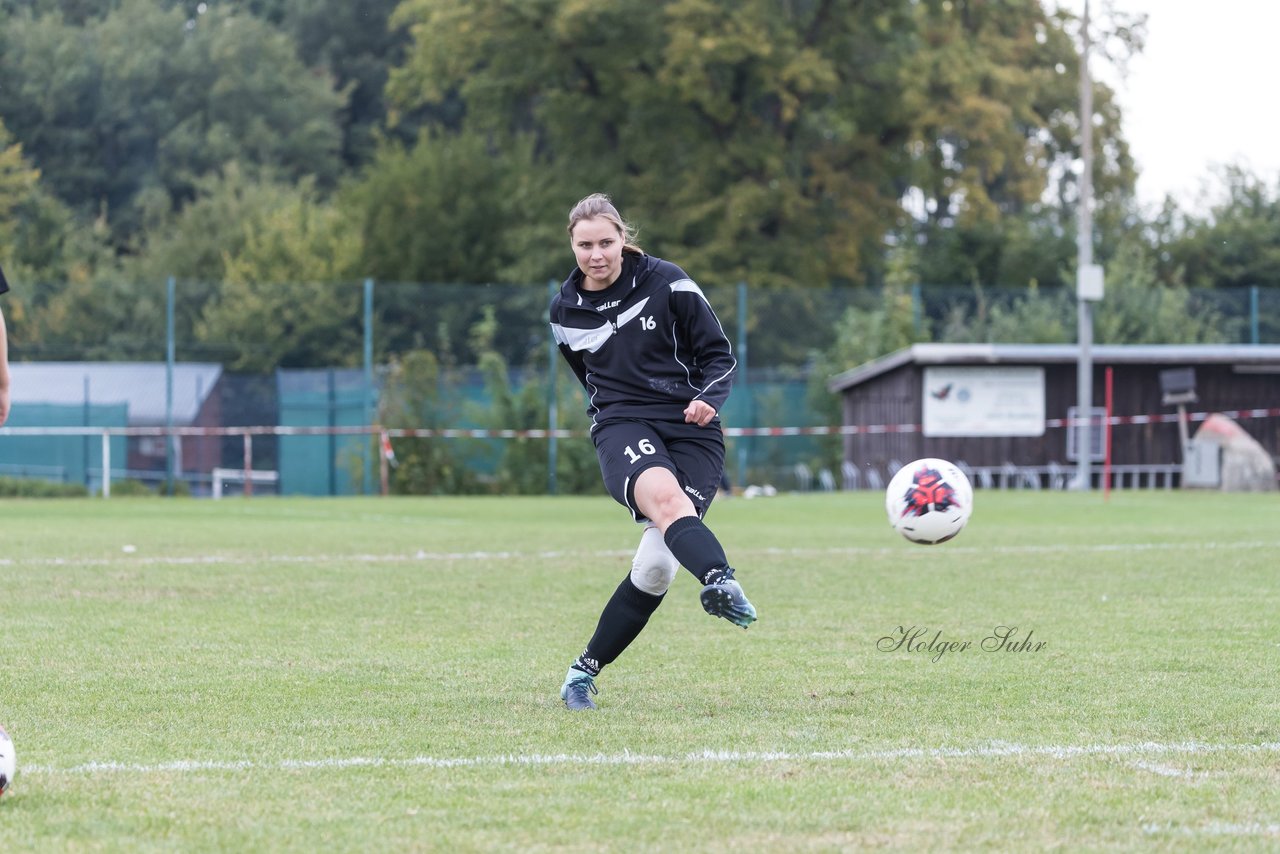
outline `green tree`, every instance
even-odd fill
[[[928,238],[921,240],[921,251],[917,269],[920,282],[929,285],[1026,287],[1038,284],[1053,285],[1059,282],[1065,269],[1074,268],[1077,251],[1074,227],[1063,227],[1061,212],[1039,205],[1035,210],[1000,215],[996,218],[946,226],[927,227]]]
[[[518,381],[495,345],[502,332],[492,306],[486,306],[482,318],[470,330],[470,346],[477,366],[484,380],[486,400],[478,412],[477,422],[492,430],[529,430],[546,428],[548,424],[548,388],[545,380],[547,367],[544,348],[539,348]],[[503,494],[545,494],[548,484],[549,440],[544,438],[514,437],[502,439],[495,488]],[[557,490],[566,493],[586,493],[601,491],[598,462],[591,442],[573,439],[559,442],[556,460]],[[581,396],[571,394],[560,396],[574,414],[582,411]],[[578,387],[576,380],[571,380],[573,389]]]
[[[9,262],[6,266],[16,280],[42,285],[38,290],[23,289],[21,296],[15,293],[14,299],[29,307],[37,306],[60,284],[75,281],[85,282],[97,275],[111,275],[119,266],[105,229],[96,223],[86,226],[77,220],[72,211],[49,192],[41,181],[12,209],[9,221]],[[11,337],[11,344],[19,343],[21,338]]]
[[[878,296],[878,301],[869,308],[852,308],[840,319],[837,344],[829,355],[830,367],[836,372],[852,369],[866,362],[919,342],[929,340],[931,333],[929,322],[919,310],[913,288],[918,260],[918,247],[901,245],[889,249],[885,283]]]
[[[126,261],[127,272],[138,280],[163,280],[170,276],[184,280],[211,283],[221,282],[227,274],[227,259],[235,257],[244,251],[249,235],[246,223],[260,221],[285,204],[285,200],[298,194],[288,182],[269,173],[251,174],[234,161],[220,169],[196,180],[194,197],[178,212],[153,226],[135,255]],[[305,194],[313,200],[316,194],[313,188]]]
[[[78,26],[82,25],[91,18],[102,16],[118,5],[119,0],[0,0],[0,19],[6,19],[24,13],[38,15],[47,15],[56,14],[66,21]]]
[[[83,334],[73,326],[85,318],[76,308],[92,306],[91,279],[95,268],[111,269],[110,256],[96,233],[76,228],[69,211],[43,188],[39,170],[33,167],[5,127],[0,122],[0,259],[12,280],[24,284],[7,297],[10,354],[13,359],[64,358],[79,355],[63,338],[60,330],[68,330],[78,338]],[[129,327],[126,322],[116,330]]]
[[[919,342],[930,339],[929,323],[922,319],[911,290],[917,259],[915,248],[898,246],[889,251],[885,285],[877,292],[868,292],[862,305],[851,306],[835,321],[835,343],[824,352],[815,354],[815,370],[810,372],[807,393],[809,407],[821,417],[824,424],[842,423],[841,400],[827,389],[829,378]],[[841,438],[830,436],[817,440],[818,456],[813,462],[816,466],[838,469],[841,451]]]
[[[355,279],[359,250],[359,231],[321,196],[314,183],[305,180],[294,186],[264,173],[254,177],[232,162],[219,172],[198,179],[195,199],[161,225],[155,227],[138,253],[123,260],[124,275],[141,293],[160,288],[169,277],[176,278],[175,333],[180,357],[229,361],[245,369],[267,367],[268,354],[290,353],[291,365],[306,361],[298,355],[327,347],[319,342],[332,333],[332,322],[321,312],[303,308],[289,310],[293,324],[288,340],[279,341],[263,329],[274,317],[250,315],[238,320],[237,313],[262,310],[268,303],[273,310],[289,299],[310,299],[298,290]],[[344,307],[344,323],[359,325],[359,309]],[[342,358],[323,364],[351,364],[352,355],[344,352]],[[321,328],[297,325],[304,316]],[[271,282],[289,282],[273,295]],[[349,346],[350,335],[342,335],[341,343]]]
[[[197,180],[236,159],[247,167],[270,166],[291,181],[310,174],[330,185],[340,172],[338,113],[346,101],[327,78],[307,73],[289,39],[253,16],[213,10],[197,17],[145,0],[123,0],[116,9],[78,25],[53,14],[19,13],[6,20],[0,38],[0,111],[55,194],[83,216],[107,218],[117,247],[132,249],[137,235],[194,195]]]
[[[380,420],[383,426],[391,428],[438,429],[445,426],[444,417],[448,410],[446,373],[433,353],[428,350],[415,350],[393,359],[386,373],[380,404]],[[472,493],[480,490],[478,477],[462,463],[457,442],[464,441],[437,437],[406,437],[391,440],[398,463],[391,473],[390,489],[397,494],[449,494]]]
[[[1157,218],[1154,255],[1161,279],[1171,282],[1181,281],[1192,287],[1223,288],[1258,286],[1272,288],[1280,287],[1280,179],[1270,183],[1237,163],[1217,169],[1218,182],[1207,190],[1190,211],[1184,211],[1171,201]]]
[[[961,343],[1070,343],[1076,339],[1075,304],[1072,292],[1063,287],[1044,289],[1034,282],[1029,287],[1002,289],[997,294],[979,285],[973,287],[973,299],[954,304],[947,312],[940,326],[939,340]]]
[[[221,286],[207,303],[193,333],[208,351],[221,349],[230,368],[247,371],[268,371],[280,367],[359,364],[362,350],[363,319],[360,290],[355,271],[360,255],[360,237],[335,207],[319,201],[313,183],[305,181],[278,196],[270,208],[260,210],[241,224],[244,239],[236,252],[224,252],[225,275]]]
[[[515,384],[506,360],[493,349],[499,331],[492,306],[486,306],[483,318],[471,328],[471,348],[475,356],[475,362],[484,379],[486,402],[480,409],[479,422],[490,429],[509,430],[525,430],[545,427],[547,422],[546,392],[535,383]],[[501,493],[530,494],[543,494],[547,487],[547,440],[524,437],[514,437],[502,441],[495,486]]]
[[[12,241],[13,233],[12,215],[15,208],[33,194],[39,178],[39,171],[31,166],[23,155],[22,146],[14,142],[4,125],[0,122],[0,245],[8,245]]]
[[[906,234],[922,244],[921,273],[926,283],[1024,286],[1058,281],[1059,271],[1074,260],[1075,213],[1078,189],[1074,163],[1079,157],[1079,54],[1073,31],[1080,25],[1073,15],[1061,10],[1051,13],[1039,2],[981,2],[977,0],[926,0],[915,5],[916,25],[923,47],[906,64],[908,111],[913,118],[907,209],[912,215]],[[1120,111],[1110,87],[1094,82],[1094,179],[1098,225],[1113,232],[1132,207],[1135,166],[1120,129]],[[1106,41],[1119,64],[1143,47],[1144,18],[1112,14],[1093,38]]]
[[[165,358],[165,296],[163,283],[153,283],[151,287],[140,287],[121,277],[117,271],[104,268],[92,270],[86,275],[14,292],[21,306],[20,334],[14,334],[22,358],[48,360],[157,360]]]
[[[1179,343],[1185,344],[1224,343],[1232,340],[1227,321],[1218,310],[1199,306],[1192,310],[1192,293],[1182,284],[1166,285],[1159,282],[1153,257],[1137,241],[1127,241],[1106,268],[1105,296],[1094,309],[1095,339],[1100,343],[1118,344]]]
[[[408,33],[390,25],[390,17],[401,0],[362,0],[354,3],[349,0],[251,0],[245,5],[254,13],[269,21],[291,37],[303,62],[313,68],[323,69],[332,76],[337,90],[347,94],[347,101],[339,119],[343,132],[342,156],[349,166],[364,164],[375,154],[377,138],[387,119],[384,92],[391,68],[402,61],[408,41]]]
[[[890,167],[906,125],[895,116],[898,58],[906,46],[904,4],[886,1],[779,4],[762,0],[676,0],[647,4],[485,0],[467,5],[437,0],[406,0],[394,20],[408,27],[414,38],[406,64],[393,72],[389,90],[392,106],[404,111],[459,98],[466,106],[466,125],[503,141],[531,133],[557,182],[553,207],[562,212],[588,191],[609,190],[629,217],[641,223],[646,246],[675,258],[706,282],[807,283],[856,278],[861,264],[873,258],[884,223],[893,221],[896,199]]]
[[[335,89],[349,96],[339,119],[343,135],[342,154],[348,166],[366,162],[373,153],[375,138],[384,122],[386,113],[383,93],[390,68],[401,61],[408,38],[404,31],[390,26],[389,19],[400,0],[277,0],[153,0],[153,6],[185,13],[190,26],[196,26],[205,15],[231,13],[253,15],[292,39],[300,59],[312,70],[332,77]],[[124,0],[0,0],[0,19],[26,12],[37,17],[56,14],[68,25],[83,27],[92,19],[101,19],[120,8]]]
[[[557,204],[564,207],[588,190],[608,190],[643,228],[645,245],[679,261],[705,283],[804,284],[876,281],[882,273],[882,236],[899,228],[928,243],[938,232],[1034,208],[1052,194],[1047,175],[1064,175],[1059,193],[1069,194],[1076,133],[1075,54],[1069,14],[1048,14],[1036,0],[957,0],[779,3],[762,0],[670,0],[648,4],[488,0],[463,5],[437,0],[405,0],[394,19],[414,36],[406,63],[393,72],[389,91],[393,108],[410,109],[457,99],[466,105],[464,125],[503,139],[530,133],[559,183]],[[1132,184],[1132,168],[1108,91],[1098,86],[1100,188]],[[905,196],[918,202],[924,224],[909,227],[900,202]],[[1064,217],[1059,208],[1039,230],[1061,227]]]
[[[1166,285],[1159,280],[1152,256],[1139,241],[1132,239],[1123,242],[1106,268],[1105,297],[1093,307],[1094,339],[1101,344],[1220,343],[1230,340],[1233,331],[1219,310],[1194,304],[1192,292],[1182,285]],[[1077,306],[1074,288],[1066,286],[1044,289],[1034,284],[1029,289],[1003,291],[1004,299],[996,299],[985,289],[976,286],[974,299],[951,309],[941,327],[939,339],[954,342],[1015,343],[1074,343],[1077,339]]]
[[[89,248],[50,246],[47,253],[64,264],[45,286],[20,293],[25,319],[22,338],[23,354],[45,358],[164,358],[167,279],[175,277],[175,336],[179,358],[223,361],[239,370],[269,370],[279,365],[350,365],[359,360],[363,327],[357,268],[360,257],[360,231],[306,179],[295,186],[266,178],[254,180],[232,163],[221,174],[200,179],[197,198],[153,235],[139,253],[118,264],[69,262],[102,245],[61,220],[45,228],[24,214],[19,231],[77,235]]]
[[[528,190],[539,181],[529,140],[515,140],[509,147],[499,148],[479,133],[424,133],[413,148],[394,142],[385,145],[359,179],[341,192],[339,204],[362,223],[365,249],[364,266],[369,275],[381,280],[447,282],[529,281],[530,268],[521,256],[528,243],[519,236],[540,219],[527,205],[539,195]],[[540,234],[549,236],[549,228],[542,223]]]
[[[572,261],[559,215],[546,208],[545,175],[535,163],[530,140],[516,140],[506,147],[495,147],[481,134],[470,132],[455,134],[425,133],[412,149],[397,142],[387,143],[359,178],[340,191],[335,205],[346,213],[361,231],[363,251],[359,270],[380,282],[377,303],[380,342],[390,351],[404,351],[434,344],[426,338],[442,324],[450,331],[452,357],[466,359],[465,332],[474,323],[481,301],[492,300],[503,328],[526,328],[530,318],[546,316],[546,280],[563,276]],[[535,287],[508,289],[503,300],[483,297],[481,286],[493,282],[538,283]],[[516,335],[500,341],[503,358],[523,360],[528,342]],[[431,282],[430,290],[396,283]]]

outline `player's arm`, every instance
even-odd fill
[[[736,361],[732,352],[732,346],[719,321],[700,289],[695,286],[691,289],[676,292],[673,296],[674,306],[682,334],[693,350],[704,381],[703,389],[689,406],[705,403],[713,412],[702,421],[695,421],[686,408],[686,422],[706,424],[721,410],[729,395],[736,372]],[[699,405],[697,413],[706,414]]]

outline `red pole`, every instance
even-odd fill
[[[382,429],[380,432],[379,451],[380,469],[380,483],[381,495],[385,496],[389,495],[389,466],[390,462],[387,450],[392,448],[390,438],[386,430]]]
[[[1110,485],[1111,481],[1110,473],[1112,458],[1112,425],[1113,403],[1113,367],[1109,366],[1105,370],[1105,408],[1106,418],[1104,430],[1104,469],[1103,474],[1104,500],[1109,500]]]

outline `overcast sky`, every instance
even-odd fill
[[[1126,135],[1139,166],[1138,195],[1144,205],[1155,205],[1169,192],[1187,206],[1211,178],[1214,164],[1241,163],[1274,187],[1280,172],[1280,100],[1275,92],[1280,76],[1280,2],[1269,0],[1090,0],[1091,13],[1097,16],[1107,1],[1122,10],[1148,14],[1146,50],[1132,62],[1128,80],[1113,80],[1098,69],[1093,73],[1116,88],[1123,108]]]

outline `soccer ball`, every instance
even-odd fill
[[[973,494],[971,483],[963,472],[951,462],[934,458],[924,458],[905,465],[893,476],[886,490],[886,508],[891,526],[907,539],[916,543],[932,545],[952,539],[964,528],[972,512]]]
[[[0,727],[0,796],[4,793],[12,782],[16,771],[16,757],[12,741],[2,727]]]

